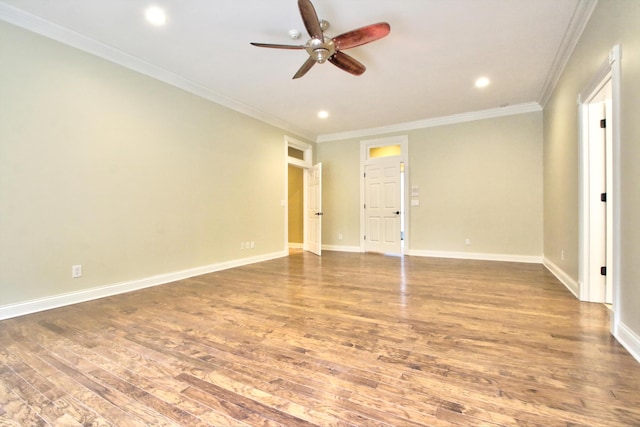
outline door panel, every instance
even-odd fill
[[[589,220],[591,229],[589,254],[590,264],[590,280],[593,291],[590,300],[594,302],[605,302],[605,295],[606,277],[601,274],[601,267],[606,266],[606,203],[601,202],[601,194],[606,193],[606,148],[605,129],[601,128],[600,121],[605,118],[604,103],[596,103],[589,105],[589,115],[590,119],[589,138],[590,196]]]
[[[400,160],[395,159],[379,161],[365,166],[365,250],[373,252],[400,255],[402,251],[401,233]]]
[[[322,165],[319,163],[306,170],[307,194],[306,230],[307,236],[305,240],[305,249],[320,256],[321,255],[322,237]]]

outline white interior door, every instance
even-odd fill
[[[586,212],[582,214],[586,224],[586,234],[583,238],[586,252],[582,261],[585,265],[582,277],[585,291],[581,291],[581,299],[593,302],[603,302],[611,304],[613,300],[613,282],[612,278],[613,260],[613,235],[612,184],[613,178],[612,147],[612,95],[611,82],[607,81],[596,93],[586,106],[583,114],[586,124],[583,154],[588,175],[583,184],[586,189],[585,204]]]
[[[305,195],[307,200],[305,218],[305,231],[306,235],[305,242],[305,249],[317,255],[321,256],[322,238],[322,165],[319,163],[307,169],[305,173],[306,189]]]
[[[606,266],[606,205],[600,196],[606,194],[606,135],[605,128],[601,127],[601,120],[605,120],[605,103],[599,102],[589,104],[589,165],[590,183],[589,217],[590,235],[589,256],[590,264],[589,271],[592,290],[591,300],[599,302],[605,302],[606,277],[600,270]]]
[[[365,188],[365,251],[370,252],[377,252],[395,255],[401,255],[402,251],[401,230],[401,186],[400,181],[401,161],[396,158],[388,160],[379,160],[373,163],[365,165],[365,174],[364,178]]]

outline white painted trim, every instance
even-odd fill
[[[580,0],[577,4],[564,37],[554,59],[542,89],[538,98],[538,104],[544,107],[551,97],[574,50],[577,45],[590,18],[598,3],[598,0]]]
[[[613,334],[617,341],[640,363],[640,337],[630,328],[623,323],[619,322],[613,332]]]
[[[287,122],[232,99],[221,93],[206,87],[199,83],[140,59],[111,46],[11,6],[0,2],[0,19],[25,29],[70,46],[148,76],[196,95],[273,126],[309,139],[314,140],[316,135],[311,135]]]
[[[360,247],[356,246],[352,246],[330,245],[322,245],[322,250],[332,251],[345,252],[358,253],[362,252]]]
[[[288,256],[288,252],[276,252],[268,254],[233,260],[211,265],[193,268],[131,281],[82,290],[8,305],[0,306],[0,320],[29,314],[111,296],[169,283],[200,275],[242,266]]]
[[[407,250],[404,255],[426,257],[445,258],[475,260],[512,262],[529,263],[533,263],[542,264],[542,256],[536,256],[516,255],[504,254],[478,253],[464,252],[440,251],[424,250]]]
[[[580,293],[580,284],[569,275],[563,270],[555,264],[545,257],[543,260],[543,264],[564,286],[578,299],[580,299],[579,295]]]
[[[303,249],[303,243],[297,243],[289,242],[288,244],[288,248],[291,249]]]
[[[498,108],[458,114],[393,125],[384,127],[372,128],[318,136],[316,143],[335,141],[380,135],[398,132],[403,132],[420,129],[481,120],[501,117],[519,114],[542,111],[541,106],[536,102],[515,105],[502,108]]]
[[[621,263],[621,198],[616,196],[621,193],[621,115],[622,117],[621,104],[622,95],[621,86],[621,75],[622,69],[621,65],[622,55],[622,50],[620,45],[615,45],[610,52],[609,57],[609,62],[611,67],[612,79],[612,119],[613,123],[612,134],[613,142],[612,151],[612,191],[614,195],[612,203],[612,252],[611,256],[612,260],[612,275],[611,280],[613,291],[613,302],[612,307],[613,311],[611,319],[611,330],[616,331],[621,323],[621,293],[620,295],[621,283],[620,279]]]

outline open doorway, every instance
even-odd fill
[[[288,244],[289,250],[302,250],[304,242],[304,176],[304,169],[290,164],[288,166],[288,201],[287,205],[288,215]]]
[[[309,251],[321,256],[322,238],[322,209],[321,164],[313,165],[312,160],[313,154],[311,145],[285,136],[286,168],[286,181],[285,186],[287,197],[285,215],[285,247],[287,251],[291,249]]]

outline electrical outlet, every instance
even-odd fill
[[[255,248],[255,243],[256,242],[252,241],[250,243],[250,248],[253,249]]]
[[[341,234],[338,234],[338,240],[343,240],[343,234],[339,233]]]
[[[465,245],[469,246],[470,244],[471,246],[471,239],[467,238],[465,240]]]
[[[80,278],[82,275],[82,266],[80,265],[73,265],[72,268],[72,278]]]
[[[243,250],[245,249],[245,245],[244,242],[241,242],[240,245],[240,249]]]

